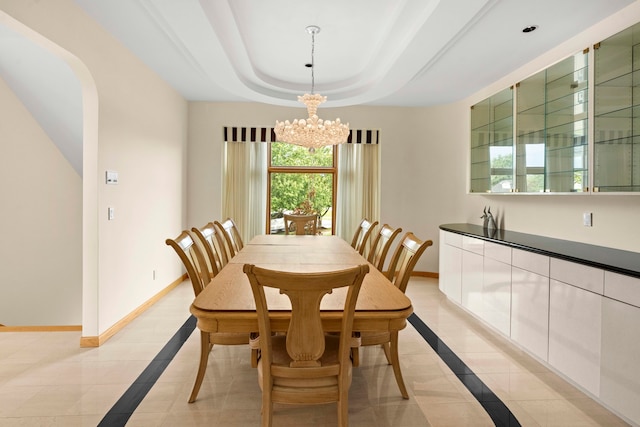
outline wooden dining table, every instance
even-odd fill
[[[258,332],[257,314],[249,280],[243,272],[243,264],[253,264],[270,269],[293,272],[319,272],[340,270],[368,262],[344,240],[336,236],[258,235],[246,244],[218,273],[192,303],[190,311],[197,319],[197,327],[204,333],[223,332]],[[413,311],[410,299],[389,281],[384,275],[370,264],[370,270],[364,279],[357,301],[353,327],[353,331],[398,331],[405,328],[407,318]],[[342,288],[325,296],[321,305],[321,318],[326,331],[340,331],[346,289]],[[266,288],[265,292],[270,311],[271,328],[275,332],[286,332],[290,316],[290,303],[287,297],[278,293],[277,289]]]

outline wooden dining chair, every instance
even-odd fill
[[[368,261],[381,272],[383,271],[385,260],[392,243],[402,230],[402,228],[396,228],[394,229],[387,224],[384,224],[381,228],[373,241],[370,252],[368,257]]]
[[[217,221],[214,221],[215,226],[217,226],[222,233],[225,239],[229,259],[233,257],[242,249],[244,245],[238,228],[232,218],[228,218],[221,223]]]
[[[317,224],[318,216],[314,214],[308,215],[304,215],[284,214],[285,235],[289,235],[292,227],[294,230],[296,235],[307,235],[305,234],[316,235],[317,233]]]
[[[408,232],[403,237],[392,257],[387,275],[390,281],[404,293],[413,270],[420,257],[428,247],[432,245],[432,240],[423,241],[419,239],[412,233]],[[354,335],[360,339],[360,346],[382,345],[388,363],[392,365],[395,377],[403,398],[408,399],[409,397],[403,379],[399,363],[398,342],[398,331],[391,332],[383,331],[358,332],[356,331]],[[359,364],[358,353],[356,349],[352,349],[355,367]]]
[[[194,227],[191,230],[201,244],[207,259],[210,270],[214,276],[218,274],[219,270],[228,263],[227,252],[226,254],[224,238],[213,222],[209,222],[209,223],[200,228]]]
[[[351,245],[354,249],[360,253],[360,255],[364,255],[365,248],[370,235],[375,227],[378,223],[378,221],[373,222],[373,223],[366,219],[363,219],[356,230],[353,237]]]
[[[246,264],[243,269],[249,279],[255,300],[260,336],[272,338],[260,340],[261,357],[258,363],[258,378],[262,393],[262,427],[272,426],[273,403],[300,404],[313,404],[337,402],[338,410],[338,422],[340,426],[348,426],[348,397],[352,376],[352,366],[350,358],[350,346],[355,306],[362,282],[369,269],[367,264],[339,271],[308,273],[295,273],[270,270]],[[335,289],[348,286],[342,316],[340,334],[326,334],[320,316],[321,298]],[[286,335],[272,335],[265,287],[278,289],[280,293],[288,296],[291,303],[291,316]]]
[[[213,274],[208,268],[207,260],[189,232],[185,230],[176,239],[166,239],[166,244],[172,247],[182,261],[192,285],[196,297],[210,281]],[[209,354],[215,344],[224,345],[244,345],[249,344],[251,348],[251,365],[256,368],[259,350],[259,339],[257,334],[253,335],[245,333],[210,333],[201,331],[201,346],[199,366],[194,385],[189,400],[189,404],[195,401],[205,375]]]

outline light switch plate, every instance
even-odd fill
[[[592,213],[590,212],[584,212],[583,215],[583,225],[589,227],[593,226],[592,225]]]
[[[106,171],[106,184],[110,184],[113,185],[118,184],[118,172],[114,171]]]
[[[112,207],[108,207],[108,220],[113,220],[114,218],[114,208]]]

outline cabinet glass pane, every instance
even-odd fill
[[[491,97],[471,107],[471,155],[470,174],[471,178],[470,187],[470,192],[510,192],[513,187],[513,99],[512,90],[508,88]]]
[[[546,73],[542,71],[526,79],[518,84],[516,88],[517,103],[516,126],[517,131],[516,146],[516,188],[518,192],[544,192],[545,142],[545,95]]]
[[[595,63],[594,150],[594,191],[611,192],[640,191],[640,24],[637,24],[601,42],[595,49]]]
[[[516,188],[518,192],[578,192],[585,191],[588,183],[588,140],[587,136],[588,122],[588,53],[582,52],[566,59],[524,80],[517,85],[516,148]]]
[[[556,192],[579,192],[586,188],[588,183],[587,167],[588,121],[587,115],[588,107],[587,103],[588,93],[587,83],[588,79],[588,53],[579,53],[562,61],[546,70],[547,75],[546,90],[546,154],[545,177],[545,191]]]

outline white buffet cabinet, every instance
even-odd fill
[[[507,244],[447,231],[440,229],[439,288],[448,298],[503,335],[631,423],[640,425],[640,279],[514,247]]]

